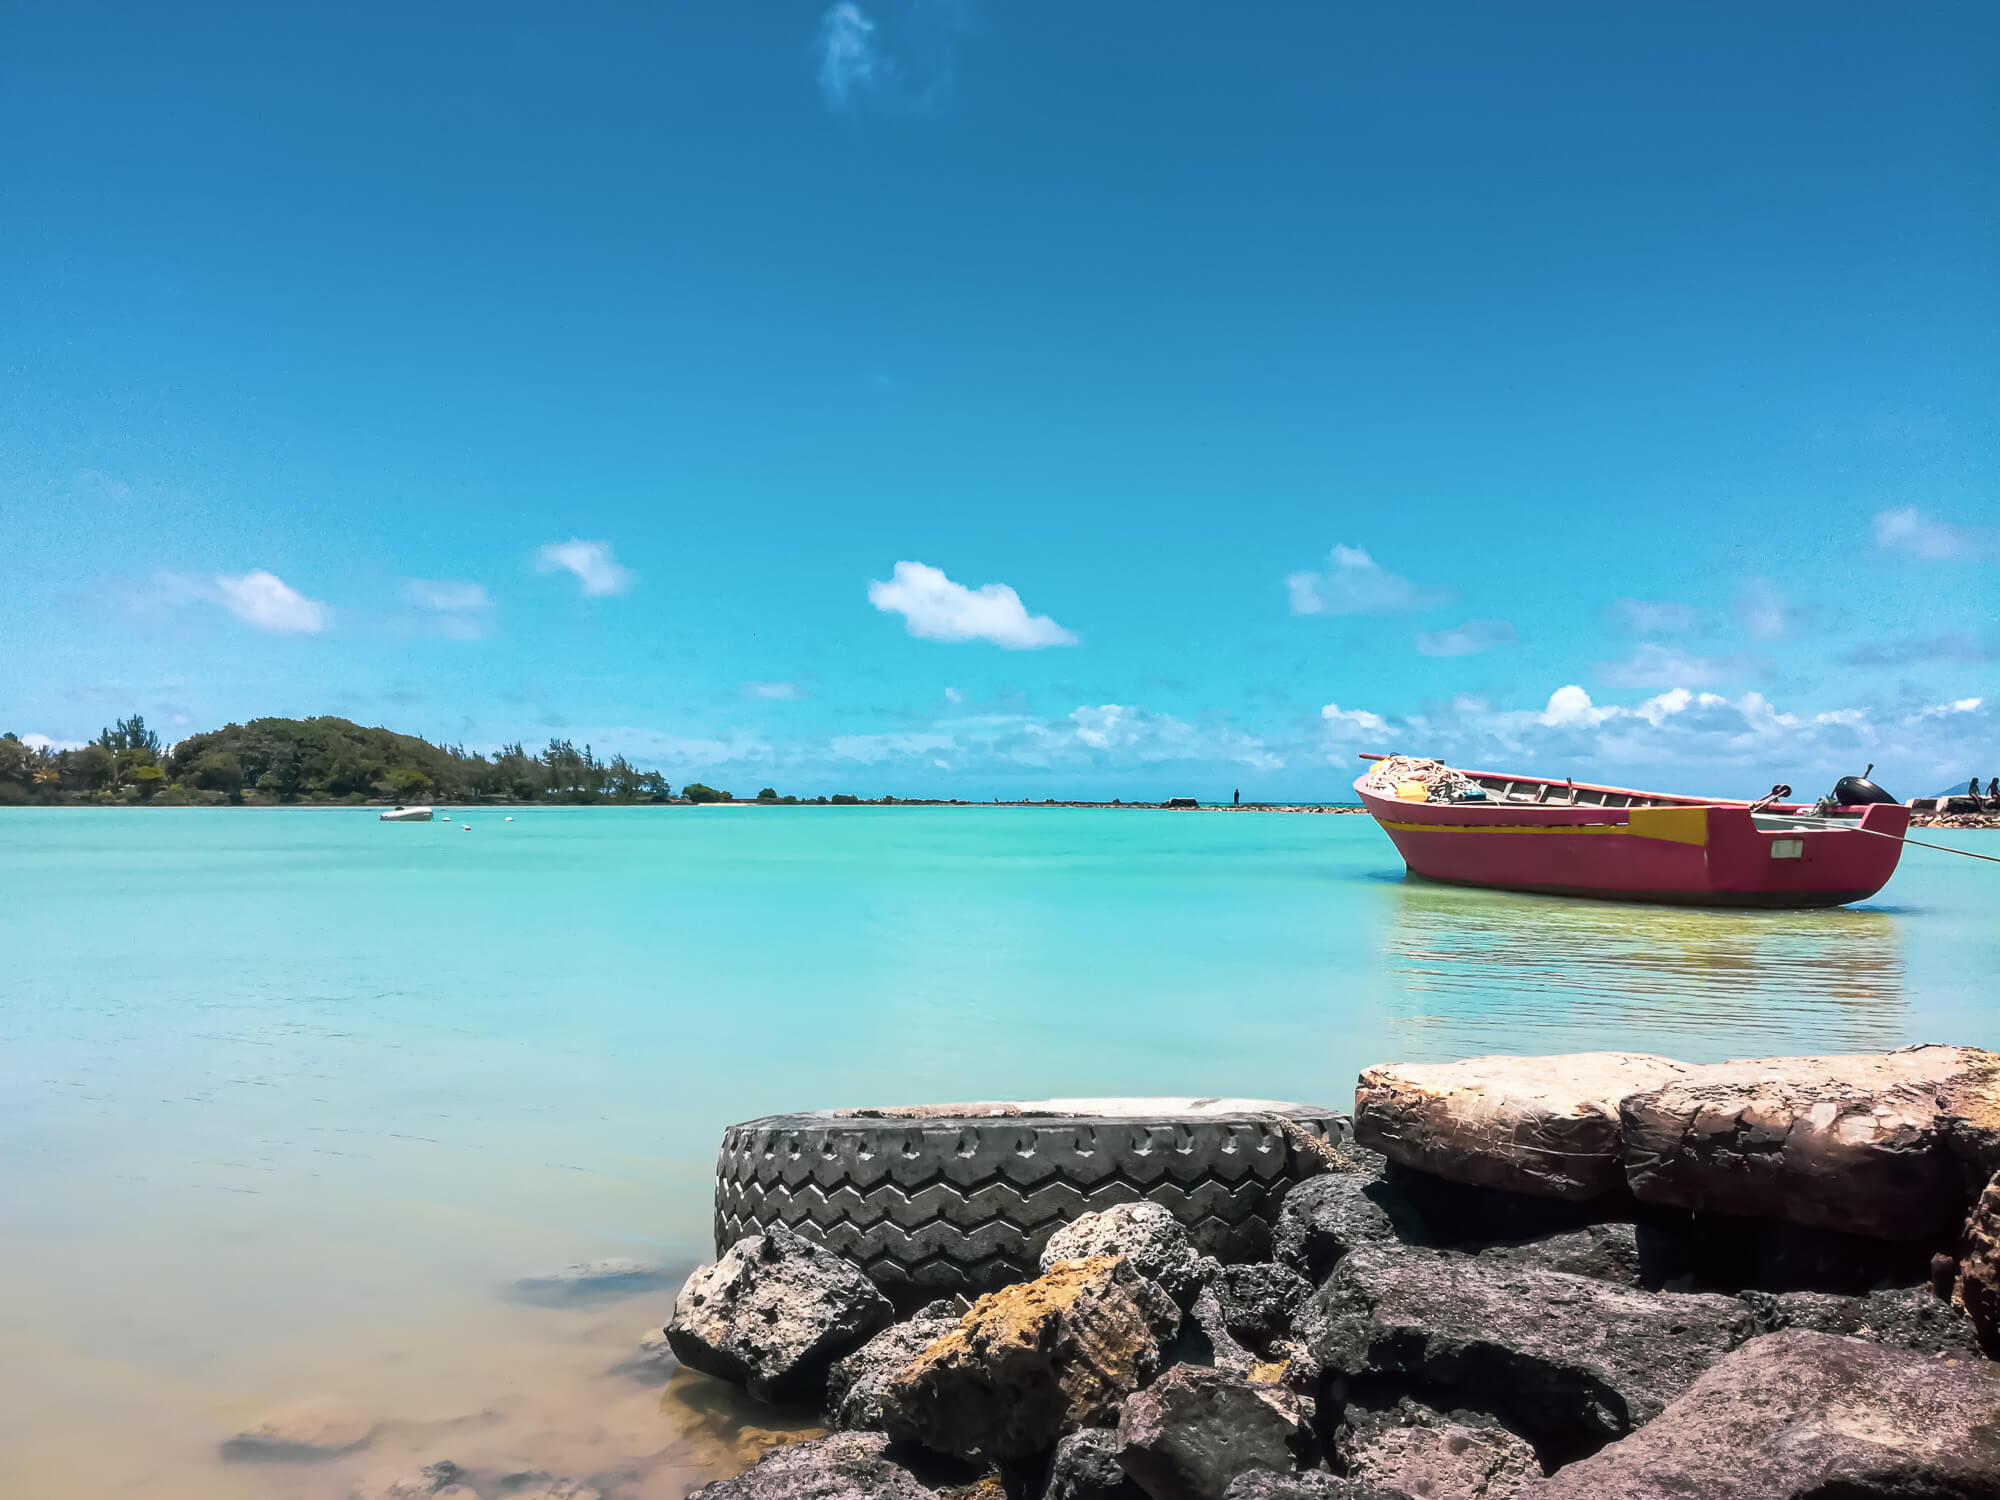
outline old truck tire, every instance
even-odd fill
[[[1058,1227],[1085,1213],[1139,1199],[1160,1203],[1186,1225],[1199,1248],[1227,1262],[1265,1255],[1278,1202],[1289,1183],[1318,1169],[1274,1116],[1282,1115],[1312,1135],[1341,1144],[1352,1139],[1347,1117],[1324,1107],[1263,1101],[1210,1099],[1113,1099],[819,1112],[765,1117],[726,1130],[717,1165],[715,1232],[717,1253],[773,1223],[782,1223],[855,1263],[889,1292],[983,1291],[1035,1274],[1039,1251]]]

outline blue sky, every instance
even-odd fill
[[[1722,792],[1818,783],[1868,761],[1900,796],[2000,766],[2000,511],[1993,474],[2000,317],[2000,12],[1989,5],[1094,6],[856,0],[834,4],[289,8],[11,5],[0,27],[0,727],[69,742],[134,709],[172,736],[239,718],[332,712],[477,746],[560,734],[734,789],[962,794],[1337,796],[1363,748]]]

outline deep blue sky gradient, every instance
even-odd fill
[[[478,745],[564,733],[701,778],[798,790],[1334,795],[1361,747],[1740,789],[1878,759],[1905,795],[1984,770],[2000,699],[2000,515],[1993,470],[2000,319],[2000,13],[1989,5],[1078,6],[859,4],[283,9],[19,4],[0,26],[0,728],[72,740],[135,708],[172,735],[258,714],[335,712]],[[1001,581],[1081,641],[1032,651],[913,637],[867,593],[907,559],[973,587]],[[1435,604],[1356,615],[1294,615],[1285,581],[1356,548]],[[257,569],[327,609],[318,630],[270,632],[222,607],[217,583]],[[572,576],[535,570],[539,547],[602,539],[634,576],[628,591],[586,597]],[[477,583],[492,606],[454,616],[405,601],[408,579]],[[1474,620],[1494,646],[1430,655],[1417,642]],[[833,36],[861,38],[860,65],[826,73]],[[1618,599],[1678,603],[1671,632]]]

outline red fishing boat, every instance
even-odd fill
[[[1842,778],[1833,796],[1814,804],[1781,801],[1789,786],[1755,802],[1651,793],[1581,782],[1446,768],[1438,764],[1369,754],[1378,764],[1354,783],[1363,805],[1389,835],[1412,873],[1432,880],[1531,892],[1683,905],[1783,908],[1830,907],[1866,899],[1886,884],[1897,866],[1911,812],[1863,777]]]

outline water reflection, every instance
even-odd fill
[[[1525,1050],[1531,1044],[1541,1050],[1654,1050],[1695,1060],[1772,1053],[1879,1049],[1900,1044],[1909,1028],[1898,920],[1881,912],[1844,909],[1794,912],[1728,911],[1584,901],[1445,886],[1413,878],[1382,889],[1388,915],[1383,952],[1395,1030],[1448,1035],[1450,1051]]]

